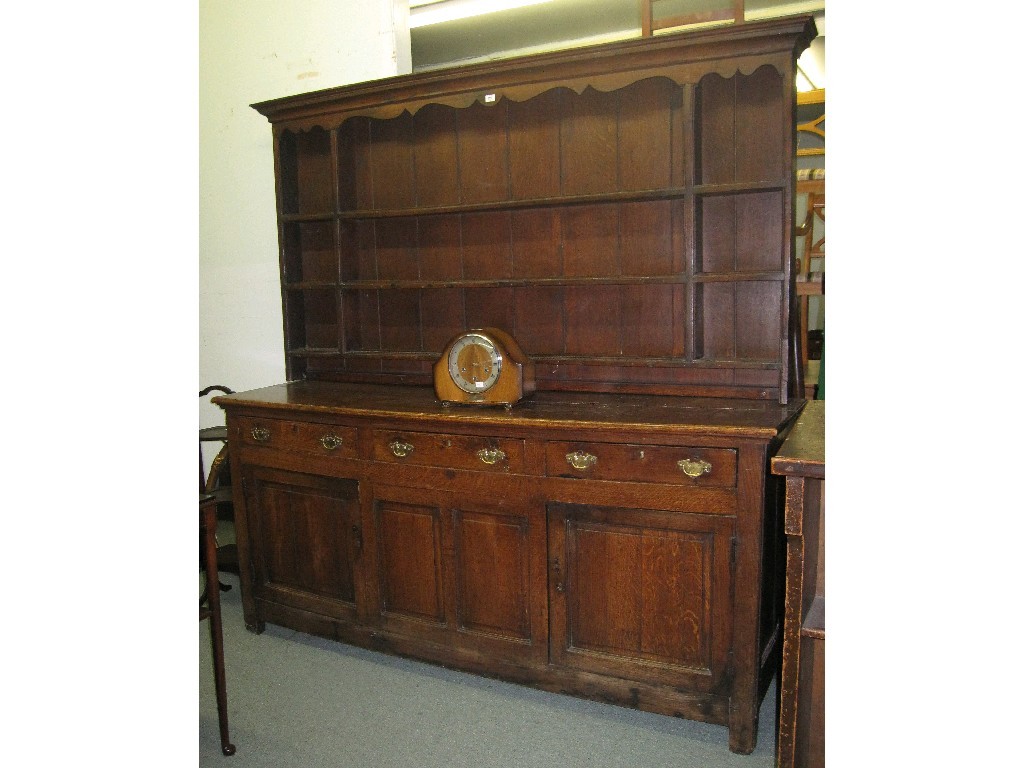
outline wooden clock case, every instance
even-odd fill
[[[449,357],[453,348],[466,334],[459,334],[449,342],[434,365],[434,388],[439,400],[444,404],[501,405],[510,407],[535,391],[536,387],[533,361],[523,351],[514,338],[500,328],[471,329],[468,334],[481,335],[494,344],[502,358],[501,370],[495,383],[481,394],[468,393],[458,386],[449,373]]]

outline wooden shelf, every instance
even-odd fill
[[[362,280],[337,283],[305,282],[285,284],[286,290],[293,291],[332,289],[365,291],[370,290],[396,290],[482,288],[512,288],[534,286],[639,285],[685,285],[689,283],[738,282],[750,281],[759,282],[778,282],[786,279],[784,272],[769,272],[700,273],[691,275],[639,276],[554,277],[550,278],[507,278],[480,280],[468,279],[436,280]]]
[[[779,363],[759,360],[732,358],[713,359],[709,358],[612,356],[579,356],[554,354],[533,356],[534,362],[554,365],[587,363],[593,365],[650,367],[654,362],[663,367],[683,366],[710,369],[720,368],[727,369],[738,368],[742,369],[771,371],[779,369]],[[288,351],[290,355],[305,356],[334,356],[342,358],[423,360],[433,363],[440,351],[407,351],[372,349],[342,350],[335,348],[301,348]]]
[[[279,216],[282,223],[296,223],[338,220],[352,221],[449,215],[497,211],[511,211],[536,208],[557,208],[569,206],[646,202],[672,200],[692,196],[709,196],[778,191],[784,190],[787,184],[777,181],[750,181],[714,184],[700,184],[688,187],[624,191],[542,198],[507,199],[493,201],[435,206],[417,206],[405,208],[344,210],[339,212],[305,213],[299,214],[291,213]]]
[[[288,378],[364,379],[377,356],[381,376],[391,360],[394,375],[424,376],[421,355],[469,327],[499,327],[512,334],[528,356],[547,362],[559,354],[571,360],[572,371],[538,377],[538,387],[597,386],[665,394],[696,393],[755,398],[797,396],[787,361],[793,242],[786,213],[794,195],[792,41],[781,44],[778,25],[745,25],[742,40],[707,32],[708,56],[692,58],[694,38],[609,46],[595,59],[568,52],[546,56],[540,70],[524,58],[478,69],[459,69],[455,91],[441,75],[384,82],[255,105],[274,125]],[[533,74],[522,86],[495,88],[497,69],[514,81],[526,69]],[[804,35],[809,26],[786,23],[788,34]],[[764,57],[765,45],[783,45],[779,56]],[[751,366],[771,373],[771,378],[750,375]],[[373,351],[356,358],[344,348]],[[491,105],[481,95],[497,93]]]

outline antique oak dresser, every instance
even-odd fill
[[[759,706],[778,661],[783,582],[780,485],[766,467],[802,405],[793,345],[792,213],[796,58],[815,33],[810,17],[794,17],[383,79],[253,105],[273,124],[287,383],[216,399],[227,413],[245,621],[257,633],[269,623],[545,689],[728,726],[730,749],[746,754],[755,747]],[[535,390],[510,406],[442,403],[434,393],[434,366],[453,337],[480,328],[502,329],[528,357]]]

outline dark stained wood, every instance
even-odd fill
[[[592,89],[586,89],[580,96],[567,98],[567,113],[562,123],[560,152],[562,173],[561,190],[566,195],[592,194],[615,190],[618,186],[617,137],[617,99],[615,94],[601,93]]]
[[[401,271],[409,274],[409,278],[446,282],[458,279],[463,276],[462,259],[462,230],[460,219],[440,216],[422,217],[416,221],[415,235],[416,249],[411,248],[409,242],[398,242],[392,249],[400,257],[410,261],[408,269]],[[385,277],[400,277],[393,272],[389,274],[381,274]],[[414,259],[409,258],[414,252],[418,258]]]
[[[689,488],[707,486],[736,487],[736,450],[680,446],[632,445],[617,443],[597,443],[577,441],[551,442],[546,445],[546,464],[548,474],[552,476],[612,480],[665,483],[685,486]],[[567,456],[579,452],[594,456],[594,465],[581,469],[575,467],[567,460]],[[678,464],[682,462],[706,462],[706,472],[695,477],[688,476]]]
[[[576,392],[540,392],[510,409],[452,409],[443,407],[429,387],[397,386],[306,381],[291,382],[215,398],[214,402],[236,414],[283,418],[327,416],[332,423],[339,417],[371,418],[391,424],[429,424],[435,427],[449,422],[463,432],[498,426],[503,432],[526,432],[535,428],[552,427],[576,431],[577,435],[609,434],[619,438],[627,432],[641,432],[644,436],[640,443],[658,443],[668,436],[675,445],[688,436],[770,440],[777,434],[779,425],[786,423],[799,413],[805,401],[782,405],[770,402],[726,399]]]
[[[726,620],[719,596],[730,592],[728,559],[732,520],[572,505],[551,505],[552,616],[552,661],[581,669],[710,691],[725,673],[728,654]]]
[[[413,618],[439,624],[445,620],[444,593],[441,577],[441,552],[440,509],[427,505],[415,505],[383,500],[376,503],[374,524],[377,537],[381,601],[380,610],[382,614]]]
[[[409,207],[415,205],[412,116],[406,113],[389,120],[370,121],[369,165],[367,169],[372,196],[372,206],[377,209]]]
[[[245,624],[259,632],[267,621],[552,689],[730,726],[730,747],[747,753],[755,744],[757,708],[771,675],[781,607],[764,577],[765,553],[780,546],[776,527],[766,523],[766,452],[802,404],[660,396],[538,392],[510,409],[443,407],[428,388],[312,382],[292,383],[216,399],[228,412],[228,435],[245,490],[238,504]],[[597,463],[580,469],[568,462],[568,454],[592,454]]]
[[[508,107],[511,198],[517,200],[555,197],[561,191],[559,134],[566,97],[566,90],[557,88],[524,102],[511,102]]]
[[[511,278],[513,274],[512,263],[511,213],[507,212],[481,212],[461,216],[463,278],[475,279]]]
[[[460,202],[458,180],[458,137],[456,133],[456,112],[453,108],[439,105],[428,105],[414,116],[414,142],[416,190],[416,205],[426,207],[456,204]]]
[[[461,630],[490,634],[526,641],[531,640],[530,601],[531,590],[529,546],[529,516],[507,511],[501,512],[467,510],[455,510],[452,516],[452,538],[454,549],[457,597],[458,625]]]
[[[786,477],[785,516],[786,562],[785,612],[783,631],[779,721],[776,764],[782,768],[821,768],[825,763],[825,560],[824,556],[825,401],[809,401],[779,451],[772,459],[772,473]]]
[[[260,467],[247,469],[244,481],[245,492],[248,496],[247,507],[253,511],[247,522],[258,557],[252,561],[260,587],[256,596],[267,600],[286,599],[296,591],[307,596],[302,607],[317,610],[339,618],[352,618],[356,601],[356,581],[354,569],[358,537],[353,528],[358,528],[358,502],[354,482],[300,474]]]
[[[473,203],[504,200],[508,199],[508,185],[506,115],[507,103],[503,101],[499,104],[489,105],[475,104],[457,112],[459,187],[462,203]],[[433,179],[424,179],[424,183],[435,183]]]
[[[427,354],[438,352],[438,339],[467,317],[477,289],[514,288],[513,294],[491,295],[505,305],[487,313],[501,320],[532,357],[571,356],[572,385],[557,360],[541,368],[538,388],[779,399],[800,394],[789,383],[792,164],[793,63],[813,25],[794,20],[743,25],[743,30],[715,30],[508,61],[499,67],[475,65],[440,75],[407,76],[254,105],[274,123],[288,376],[347,381],[430,384]],[[740,373],[751,359],[769,366],[775,375],[754,382]],[[722,377],[701,365],[708,360],[735,375]],[[658,282],[679,286],[671,291],[644,291]],[[354,291],[379,291],[375,301]],[[644,324],[659,336],[647,342]]]
[[[218,579],[216,532],[217,522],[217,498],[208,494],[200,494],[199,513],[199,525],[207,587],[206,596],[207,608],[200,607],[199,620],[210,619],[211,643],[214,662],[215,683],[219,728],[222,751],[224,755],[229,756],[235,754],[236,748],[230,741],[229,730],[223,636]]]
[[[792,125],[794,60],[813,35],[813,20],[801,17],[608,45],[376,81],[254,105],[274,126],[288,383],[216,399],[227,412],[241,572],[246,627],[261,632],[268,621],[326,637],[551,690],[727,726],[730,750],[747,754],[756,746],[758,709],[778,662],[783,608],[781,481],[767,474],[768,460],[803,405],[790,388]],[[432,386],[434,365],[450,339],[474,327],[509,332],[537,389],[510,408],[442,404]],[[804,640],[818,640],[813,622],[804,626]]]

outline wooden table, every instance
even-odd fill
[[[824,432],[825,402],[820,400],[808,402],[781,448],[771,461],[772,473],[785,477],[786,586],[783,631],[780,713],[777,745],[777,764],[780,768],[824,766],[824,667],[825,631],[824,482],[825,473]]]

